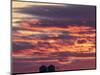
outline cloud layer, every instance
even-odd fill
[[[66,4],[68,5],[62,4],[53,4],[37,3],[25,2],[21,2],[13,1],[13,14],[12,37],[12,46],[13,52],[12,50],[13,64],[13,72],[18,72],[22,73],[23,72],[30,72],[32,68],[34,70],[31,72],[38,72],[38,69],[37,69],[40,65],[47,64],[45,65],[53,64],[56,66],[61,67],[58,69],[56,68],[57,71],[62,70],[63,70],[79,69],[95,68],[95,51],[96,45],[95,47],[96,41],[96,31],[95,27],[96,23],[95,19],[96,15],[95,6],[90,6],[74,5]],[[91,65],[90,63],[87,67],[83,67],[89,62],[90,62],[94,63]],[[19,70],[20,66],[21,66],[26,70]],[[79,65],[72,67],[73,64],[77,64],[75,63],[79,63]],[[83,63],[84,64],[80,66],[81,63]],[[35,64],[35,67],[31,65]],[[65,64],[65,68],[60,66],[64,66]],[[70,65],[69,67],[67,66]]]

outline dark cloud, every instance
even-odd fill
[[[53,55],[58,55],[58,57],[68,57],[72,56],[81,57],[89,57],[87,56],[94,57],[95,55],[95,53],[81,53],[69,52],[53,52],[55,53],[50,53],[51,57]]]
[[[96,7],[94,6],[88,6],[76,5],[72,5],[68,4],[64,6],[53,6],[55,5],[49,6],[31,6],[24,8],[15,8],[18,9],[14,12],[18,12],[20,13],[32,15],[33,17],[36,16],[39,18],[37,19],[44,19],[45,16],[45,20],[42,20],[41,24],[39,25],[42,26],[57,26],[55,25],[60,26],[62,25],[63,28],[63,25],[72,24],[82,24],[82,21],[86,21],[85,23],[88,25],[95,25],[96,9]]]
[[[74,18],[78,17],[93,18],[95,17],[95,6],[89,6],[75,5],[71,5],[67,4],[67,6],[60,6],[62,7],[58,6],[52,6],[54,5],[50,6],[33,6],[35,5],[24,8],[20,8],[16,11],[22,13],[23,13],[40,16],[54,17],[63,18],[69,18],[67,17],[71,18],[76,17]]]
[[[86,40],[78,40],[77,43],[79,44],[83,44],[87,42]]]
[[[33,48],[33,45],[31,43],[21,42],[13,42],[12,45],[13,50],[21,50]]]
[[[14,36],[15,38],[28,39],[40,39],[44,40],[53,39],[60,39],[64,40],[65,39],[70,39],[68,40],[73,39],[77,38],[76,37],[64,34],[63,34],[56,36],[51,36],[51,34],[47,34],[43,33],[44,34],[37,34],[25,36]]]

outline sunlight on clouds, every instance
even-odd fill
[[[12,41],[13,45],[12,56],[14,60],[13,63],[15,67],[17,63],[21,64],[23,63],[27,64],[29,67],[30,68],[30,63],[38,65],[38,64],[53,63],[56,65],[54,66],[61,65],[61,66],[65,65],[64,67],[60,67],[61,70],[66,69],[67,66],[71,66],[75,63],[76,65],[76,62],[82,62],[78,64],[84,63],[82,65],[85,63],[89,63],[87,61],[95,62],[96,44],[96,33],[95,24],[87,24],[91,22],[91,19],[90,20],[87,16],[90,14],[85,14],[84,13],[80,11],[82,9],[78,9],[75,7],[76,9],[74,10],[71,9],[71,13],[73,10],[76,11],[76,10],[81,12],[75,12],[74,16],[72,16],[73,14],[70,16],[68,15],[70,10],[68,8],[66,12],[64,9],[69,5],[55,4],[44,3],[30,2],[25,2],[13,1],[12,21]],[[27,9],[22,11],[24,11],[24,13],[19,10],[22,9]],[[80,14],[79,17],[77,13],[82,14],[82,17]],[[33,9],[33,8],[35,9],[31,12],[32,11],[27,11]],[[38,9],[38,7],[40,11],[34,11]],[[62,16],[61,17],[58,13],[62,14]],[[56,16],[55,12],[58,12]],[[33,13],[38,13],[38,15],[37,15]],[[86,22],[88,19],[90,22]],[[58,6],[59,8],[61,11],[58,10]],[[84,18],[84,14],[85,15],[86,18]],[[48,8],[45,8],[43,7],[47,7]],[[77,66],[81,67],[80,65]],[[55,8],[55,9],[52,8],[56,7]],[[48,15],[50,14],[52,14],[52,15]],[[95,64],[96,63],[92,64],[95,65]],[[26,66],[24,64],[22,65]],[[16,67],[17,69],[18,67],[18,66]],[[64,8],[63,10],[61,9]],[[68,14],[67,12],[68,10]],[[84,24],[83,22],[84,20]],[[92,22],[94,22],[93,20]],[[28,69],[30,70],[32,69]],[[49,11],[49,14],[48,13]],[[65,12],[67,13],[64,13]],[[65,17],[66,16],[68,17]],[[55,18],[52,18],[53,17]],[[32,68],[32,65],[31,66]]]

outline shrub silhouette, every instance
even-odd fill
[[[42,65],[39,69],[39,72],[44,73],[42,72],[47,72],[47,67],[43,65],[43,67]]]
[[[55,72],[55,66],[51,65],[49,66],[48,67],[48,72]]]

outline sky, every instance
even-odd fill
[[[13,1],[12,10],[12,56],[13,61],[12,62],[12,67],[13,65],[12,71],[15,73],[20,73],[35,72],[39,72],[38,68],[42,65],[48,65],[52,64],[56,66],[56,71],[72,70],[81,69],[93,69],[97,66],[95,66],[96,45],[96,8],[95,6],[83,5],[62,4],[47,3],[27,2],[23,2]]]

